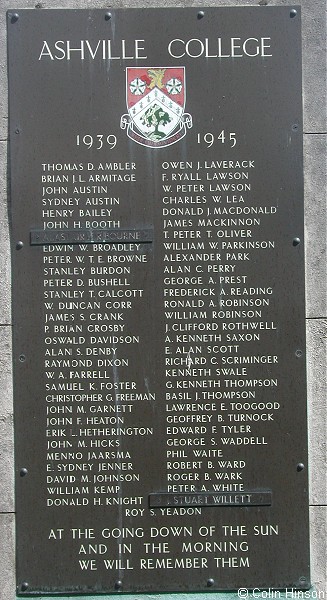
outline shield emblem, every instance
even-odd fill
[[[126,72],[126,99],[128,114],[121,117],[121,126],[124,130],[127,126],[127,133],[130,138],[143,145],[155,147],[162,147],[175,143],[185,135],[186,129],[192,126],[192,119],[190,115],[184,112],[186,96],[185,89],[185,67],[127,67]]]

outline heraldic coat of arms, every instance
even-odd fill
[[[120,125],[122,129],[127,129],[127,135],[136,142],[145,146],[156,147],[164,147],[176,143],[185,136],[187,128],[192,128],[192,118],[190,114],[184,112],[186,96],[185,91],[185,67],[168,67],[164,68],[152,67],[147,68],[129,67],[126,70],[126,97],[128,113],[122,116]]]

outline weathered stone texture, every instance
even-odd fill
[[[310,133],[327,133],[326,88],[326,4],[320,0],[303,0],[302,4],[303,18],[303,41],[302,46],[303,68],[303,94],[304,116],[304,131]]]
[[[326,151],[327,135],[304,135],[304,173],[305,195],[305,242],[306,264],[306,312],[308,318],[326,317],[327,313],[327,290],[326,247],[327,243],[326,226],[327,213],[326,206]]]
[[[310,507],[311,536],[311,558],[312,584],[316,590],[322,593],[321,597],[322,599],[326,598],[327,563],[326,558],[326,554],[327,546],[326,542],[327,520],[327,506]]]
[[[327,454],[326,444],[327,422],[326,399],[326,378],[327,372],[326,368],[327,330],[327,320],[317,320],[307,320],[307,356],[308,400],[309,444],[309,466],[310,488],[310,504],[317,505],[327,504],[326,458]]]
[[[11,327],[0,326],[0,382],[1,396],[0,419],[0,464],[1,482],[0,505],[0,512],[9,512],[14,510],[13,473],[13,417],[12,394],[11,344]]]
[[[14,515],[6,514],[0,514],[0,600],[14,600],[15,596],[15,590],[16,586],[15,579],[15,557],[14,550],[15,546],[14,521]]]
[[[11,276],[10,267],[9,227],[8,220],[7,182],[7,141],[1,142],[0,140],[0,258],[0,282],[2,292],[0,295],[0,323],[3,324],[11,323],[10,298],[10,280]]]
[[[0,323],[6,325],[11,323],[11,269],[10,254],[9,231],[8,223],[4,221],[0,221],[0,282],[1,287],[0,300]]]

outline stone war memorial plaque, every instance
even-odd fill
[[[300,8],[291,6],[261,7],[103,10],[12,10],[8,12],[11,204],[13,275],[14,365],[17,525],[17,588],[19,595],[208,591],[250,588],[309,588],[306,410]]]

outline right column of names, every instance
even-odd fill
[[[244,502],[244,498],[238,493],[260,485],[260,480],[251,470],[259,450],[262,458],[272,451],[271,442],[276,434],[275,419],[281,403],[277,401],[278,377],[278,323],[276,317],[276,275],[273,270],[276,259],[276,241],[266,233],[275,231],[278,208],[267,199],[259,200],[255,188],[257,164],[255,160],[245,157],[238,160],[223,159],[181,162],[162,162],[163,298],[165,321],[165,346],[167,462],[167,491],[177,493],[207,491],[226,492],[226,501]],[[267,265],[263,271],[256,268],[260,264]],[[224,503],[224,497],[216,501]]]

